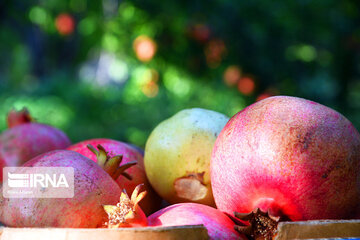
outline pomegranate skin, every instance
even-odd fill
[[[239,235],[234,229],[234,222],[227,216],[225,214],[214,208],[206,205],[195,203],[181,203],[177,204],[171,205],[154,213],[148,217],[148,226],[168,226],[191,225],[203,224],[207,229],[210,239],[248,239],[243,235]]]
[[[101,227],[107,215],[103,209],[103,205],[112,204],[116,204],[120,196],[121,190],[113,179],[99,166],[94,162],[78,153],[72,151],[62,150],[56,150],[38,156],[22,165],[25,167],[74,167],[74,198],[4,198],[0,195],[0,221],[7,226],[14,227],[58,227],[81,228],[88,228]]]
[[[121,175],[116,179],[116,181],[121,189],[125,189],[127,193],[132,193],[137,185],[144,183],[143,190],[147,191],[147,194],[143,200],[139,204],[141,208],[147,216],[152,213],[156,211],[160,208],[161,199],[155,192],[152,188],[146,177],[144,165],[143,154],[138,149],[131,145],[126,143],[110,139],[98,138],[100,139],[92,139],[83,141],[75,144],[67,148],[69,150],[75,151],[89,158],[95,162],[97,162],[97,158],[95,154],[88,149],[87,145],[89,144],[96,148],[100,143],[108,153],[110,157],[118,155],[123,155],[122,165],[132,161],[136,161],[138,163],[125,171],[133,178],[130,180]]]
[[[70,145],[71,143],[68,137],[60,130],[48,125],[31,122],[29,123],[25,123],[9,128],[0,135],[0,165],[1,169],[0,174],[0,182],[2,182],[2,168],[8,166],[20,166],[29,160],[40,154],[53,150],[64,149]]]
[[[276,96],[254,103],[232,117],[218,137],[213,150],[211,164],[211,179],[216,205],[220,210],[230,214],[235,212],[247,213],[258,207],[262,210],[278,216],[284,215],[293,220],[356,218],[356,210],[360,201],[360,135],[351,123],[339,113],[320,104],[300,98],[284,96]]]

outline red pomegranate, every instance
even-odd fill
[[[89,140],[83,141],[68,147],[68,151],[69,150],[75,151],[89,158],[95,162],[98,162],[98,157],[88,147],[88,145],[95,147],[100,144],[104,149],[100,152],[111,157],[117,155],[121,155],[123,158],[123,163],[127,163],[135,161],[137,164],[129,169],[128,169],[127,173],[131,176],[131,179],[127,178],[123,175],[120,175],[116,180],[120,188],[120,189],[124,189],[128,192],[133,192],[136,186],[143,183],[144,185],[144,189],[147,193],[146,197],[141,201],[140,205],[141,207],[147,215],[159,209],[160,208],[161,200],[159,196],[155,192],[152,188],[148,181],[146,176],[144,167],[143,154],[138,150],[129,144],[122,142],[114,140],[108,139],[91,139]]]
[[[108,160],[103,164],[102,168],[93,161],[74,151],[62,150],[56,150],[41,155],[25,163],[23,167],[70,167],[74,168],[74,198],[4,198],[0,195],[0,221],[6,225],[12,227],[59,227],[84,228],[101,227],[106,219],[106,214],[102,205],[116,204],[120,196],[121,191],[118,185],[110,176],[119,166],[121,162],[121,157],[116,156]],[[124,170],[133,164],[126,164],[119,167]],[[20,173],[28,173],[27,170]]]
[[[148,226],[169,226],[188,225],[192,225],[203,224],[207,228],[210,239],[246,239],[246,237],[237,233],[234,229],[234,224],[232,220],[227,216],[225,214],[214,208],[206,205],[195,203],[181,203],[177,204],[171,205],[154,213],[148,217]]]
[[[279,217],[296,220],[353,218],[360,201],[360,135],[351,123],[339,113],[320,104],[300,98],[284,96],[268,97],[249,106],[231,118],[222,131],[217,139],[213,150],[211,164],[211,180],[215,201],[218,209],[227,213],[239,212],[238,216],[244,220],[254,221],[268,214],[275,220]],[[249,215],[239,214],[253,212]]]
[[[0,182],[2,182],[2,168],[8,166],[19,166],[38,155],[46,152],[58,149],[64,149],[70,145],[71,143],[65,133],[60,130],[48,125],[37,123],[32,121],[32,118],[27,110],[24,109],[20,111],[13,110],[9,112],[7,120],[9,129],[5,130],[0,136]]]

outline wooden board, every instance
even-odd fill
[[[198,240],[208,239],[207,230],[201,225],[192,225],[190,226],[158,227],[130,228],[112,229],[80,229],[58,228],[12,228],[0,227],[0,240],[16,240],[20,239],[27,240],[46,240],[50,239],[59,240],[98,240],[103,239],[110,240],[153,240],[157,239],[166,240],[191,240],[200,239]],[[278,232],[274,239],[280,240],[287,239],[342,238],[360,238],[360,220],[318,220],[314,221],[286,222],[279,223]]]
[[[158,239],[165,240],[205,240],[209,239],[206,228],[202,225],[191,225],[187,226],[161,227],[128,228],[110,229],[81,229],[59,228],[3,228],[0,231],[1,240],[50,240],[48,239],[55,240],[102,240],[100,239],[109,240],[154,240]]]
[[[278,228],[278,232],[274,239],[280,240],[287,239],[303,239],[326,238],[360,238],[360,220],[315,220],[313,221],[287,222],[283,222],[279,223]]]

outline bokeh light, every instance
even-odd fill
[[[61,35],[68,35],[72,33],[73,33],[75,27],[75,23],[74,19],[70,14],[66,13],[62,13],[58,15],[55,20],[55,24],[56,28]]]
[[[146,96],[151,98],[156,96],[158,94],[159,88],[156,82],[152,81],[149,81],[149,82],[143,85],[142,90],[142,91]]]
[[[314,61],[317,57],[318,55],[317,50],[313,46],[305,44],[297,44],[299,45],[294,45],[287,48],[286,51],[286,57],[290,60],[299,60],[305,62],[310,62]]]
[[[86,17],[79,22],[78,27],[80,33],[86,36],[90,35],[94,33],[96,29],[96,19],[92,17]]]
[[[211,32],[208,26],[204,24],[196,24],[190,27],[190,33],[191,37],[195,39],[197,41],[201,43],[204,43],[209,40]]]
[[[159,77],[159,73],[154,69],[146,69],[148,70],[144,71],[141,89],[142,91],[147,97],[151,98],[156,97],[159,91],[158,81]]]
[[[219,39],[215,39],[217,40],[210,40],[206,46],[205,49],[205,54],[207,63],[209,67],[214,68],[218,67],[223,59],[224,55],[226,51],[226,47],[224,41]]]
[[[133,47],[137,57],[140,61],[147,62],[151,60],[154,56],[157,50],[157,46],[153,39],[145,35],[141,35],[136,38],[133,43]]]
[[[169,67],[164,74],[163,79],[164,84],[166,89],[172,94],[181,99],[183,99],[187,97],[191,92],[192,86],[191,82],[188,77],[183,73],[177,69],[173,67]]]
[[[29,17],[32,22],[38,24],[38,25],[42,25],[46,23],[47,22],[49,18],[49,14],[47,12],[44,8],[37,6],[35,6],[31,8],[29,12]]]
[[[237,82],[241,79],[242,73],[241,68],[235,65],[231,65],[226,68],[223,75],[223,79],[225,83],[229,86],[233,86],[237,84]]]
[[[87,82],[91,83],[95,83],[99,86],[114,85],[112,84],[120,85],[124,83],[128,79],[129,75],[129,71],[127,63],[122,59],[113,54],[108,53],[106,52],[102,52],[99,57],[89,60],[79,68],[79,76],[81,80]]]
[[[237,86],[238,87],[238,91],[245,95],[250,95],[254,92],[255,88],[255,82],[253,78],[248,76],[245,76],[240,79]]]

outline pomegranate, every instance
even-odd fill
[[[108,139],[91,139],[89,140],[83,141],[68,147],[68,151],[69,150],[75,151],[87,157],[96,162],[100,161],[96,154],[88,148],[88,145],[92,146],[96,146],[101,145],[103,149],[100,150],[101,156],[107,155],[109,156],[122,155],[123,159],[123,163],[128,163],[134,161],[138,163],[127,171],[131,178],[132,179],[126,178],[126,175],[121,175],[117,178],[114,178],[119,185],[120,189],[124,189],[128,192],[133,192],[136,186],[144,182],[144,189],[146,190],[147,194],[143,201],[140,204],[141,207],[147,215],[159,209],[160,208],[161,200],[159,196],[155,192],[148,181],[145,173],[143,156],[141,152],[132,146],[128,144],[119,141]]]
[[[131,196],[131,200],[124,189],[121,194],[119,204],[118,202],[116,206],[112,205],[105,205],[104,208],[105,211],[108,215],[108,221],[104,224],[109,228],[132,227],[142,227],[147,226],[147,219],[145,214],[139,206],[138,203],[146,196],[146,191],[139,193],[140,189],[143,184],[139,184],[134,190]]]
[[[211,179],[216,205],[220,210],[230,214],[236,211],[239,218],[253,223],[261,221],[265,224],[265,219],[269,220],[268,228],[272,228],[280,218],[294,220],[330,219],[353,218],[360,201],[360,135],[351,123],[339,113],[323,105],[300,98],[284,96],[277,96],[264,99],[249,106],[232,117],[218,137],[213,150],[211,162]],[[250,229],[241,227],[242,232]]]
[[[146,143],[145,152],[145,168],[148,179],[158,194],[171,204],[182,202],[195,202],[215,206],[210,183],[210,161],[213,145],[218,135],[229,119],[224,115],[213,111],[198,108],[182,110],[170,118],[162,122],[153,130]]]
[[[4,198],[0,195],[0,221],[6,225],[12,227],[61,227],[82,228],[101,227],[106,216],[102,205],[115,204],[120,197],[121,191],[117,183],[111,178],[109,174],[113,174],[121,162],[121,157],[117,156],[106,160],[102,167],[108,171],[108,173],[93,161],[74,151],[62,150],[55,150],[38,156],[27,162],[22,166],[27,167],[70,167],[74,168],[74,198]],[[124,170],[133,164],[126,164],[119,167]],[[20,173],[27,173],[27,170],[24,171]]]
[[[234,224],[232,220],[227,216],[225,214],[214,208],[206,205],[195,203],[180,203],[169,206],[154,213],[148,217],[148,226],[167,226],[188,225],[192,225],[203,224],[207,228],[210,239],[246,239],[246,237],[237,233],[234,229]]]
[[[2,168],[8,166],[19,166],[38,155],[53,150],[60,149],[64,149],[71,144],[67,136],[60,130],[50,126],[33,122],[28,110],[24,109],[20,111],[13,110],[9,112],[7,120],[9,128],[0,135],[0,182],[2,182]]]

